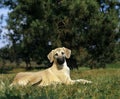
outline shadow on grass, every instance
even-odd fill
[[[0,74],[4,74],[15,73],[23,71],[30,71],[37,70],[41,70],[49,68],[48,66],[35,66],[27,68],[23,67],[14,67],[10,66],[12,67],[8,66],[10,67],[0,67]]]
[[[10,71],[13,70],[14,67],[0,67],[0,74],[6,74]]]

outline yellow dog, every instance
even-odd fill
[[[11,86],[14,85],[22,85],[20,86],[31,85],[38,84],[38,86],[45,86],[53,84],[57,84],[61,83],[69,85],[67,84],[73,84],[77,82],[83,83],[83,84],[87,83],[91,83],[91,81],[86,80],[82,79],[72,80],[70,76],[70,71],[69,67],[68,67],[66,62],[66,58],[70,58],[71,52],[72,51],[64,47],[60,47],[62,48],[57,48],[53,50],[48,54],[48,60],[49,58],[50,62],[53,62],[53,65],[49,68],[45,70],[37,72],[22,72],[18,73],[14,79],[13,84],[12,82]]]

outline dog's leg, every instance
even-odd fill
[[[65,84],[71,85],[77,83],[85,84],[92,83],[92,81],[90,81],[83,79],[79,79],[75,80],[71,80],[67,81],[67,83]]]
[[[83,79],[72,80],[70,77],[71,76],[68,76],[64,83],[70,85],[77,83],[85,84],[90,83],[92,83],[92,81],[90,81]]]
[[[30,80],[29,84],[32,85],[34,85],[39,84],[42,80],[42,78],[40,77],[34,77]]]
[[[82,83],[83,84],[92,83],[92,81],[90,81],[83,79],[76,79],[78,80],[73,80],[74,83]]]
[[[28,84],[29,81],[26,79],[27,80],[23,79],[21,79],[17,81],[13,81],[13,83],[9,85],[11,86],[9,87],[20,85],[20,86],[24,86]]]

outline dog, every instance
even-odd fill
[[[49,56],[47,56],[51,63],[53,63],[51,67],[45,70],[37,72],[21,72],[17,74],[12,83],[10,86],[17,85],[25,86],[28,85],[33,85],[37,84],[39,86],[45,86],[53,84],[64,84],[68,85],[80,82],[81,83],[85,84],[86,83],[93,83],[90,81],[82,79],[72,80],[70,76],[70,70],[68,66],[67,65],[66,59],[70,58],[71,52],[71,50],[67,48],[63,47],[59,47],[61,48],[57,48],[51,51],[48,55]]]

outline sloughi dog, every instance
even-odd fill
[[[84,84],[87,83],[93,83],[90,81],[82,79],[72,80],[70,76],[70,71],[69,67],[68,67],[66,62],[66,58],[70,58],[71,52],[71,50],[67,48],[63,47],[59,47],[61,48],[57,48],[51,51],[48,55],[49,56],[47,56],[51,63],[53,62],[53,65],[49,68],[45,70],[37,72],[21,72],[17,74],[12,83],[10,86],[17,85],[25,86],[28,85],[33,85],[37,84],[39,86],[45,86],[53,84],[65,84],[67,85],[77,83],[79,82]]]

